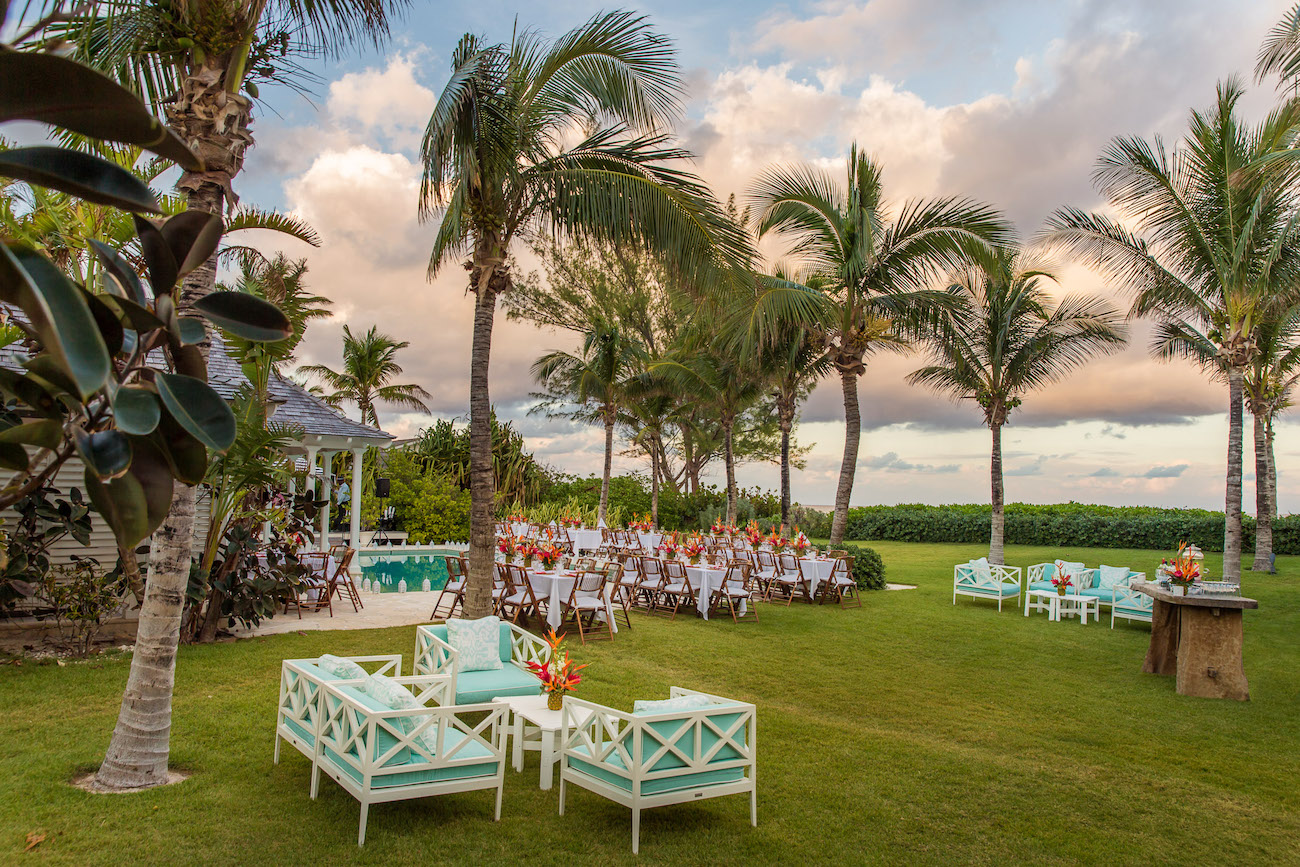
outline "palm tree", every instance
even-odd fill
[[[576,403],[582,408],[569,416],[585,419],[590,417],[604,425],[604,455],[602,484],[598,517],[603,522],[607,515],[615,429],[622,403],[627,380],[641,370],[645,359],[645,350],[634,337],[623,332],[618,326],[599,319],[584,336],[581,353],[577,355],[557,350],[540,357],[532,366],[532,374],[546,390],[545,402],[539,406],[544,410],[557,404]],[[594,403],[594,411],[586,410]]]
[[[1280,87],[1295,87],[1300,81],[1300,2],[1289,9],[1267,35],[1258,53],[1255,71],[1257,82],[1271,75],[1278,75]]]
[[[1054,273],[1012,248],[1004,248],[976,255],[971,265],[951,275],[948,289],[953,303],[939,310],[921,338],[932,362],[909,375],[910,383],[926,385],[955,399],[968,399],[979,403],[992,434],[990,562],[1003,564],[1004,516],[1004,489],[1001,430],[1025,394],[1061,379],[1099,353],[1115,352],[1125,344],[1126,330],[1119,312],[1103,299],[1070,295],[1055,303],[1044,284],[1056,280]]]
[[[840,375],[845,407],[846,435],[830,541],[836,546],[844,539],[861,435],[857,379],[866,371],[865,358],[877,350],[899,347],[898,320],[921,300],[928,280],[943,270],[960,266],[963,249],[1004,242],[1009,230],[1001,216],[986,206],[959,197],[909,201],[894,215],[884,197],[881,166],[853,145],[849,153],[846,184],[840,186],[829,173],[811,166],[770,167],[751,187],[749,198],[759,236],[774,233],[791,242],[791,252],[809,272],[824,276],[837,307],[834,320],[821,325],[823,341],[831,364]]]
[[[1102,154],[1093,180],[1119,218],[1064,208],[1050,218],[1044,238],[1133,292],[1132,315],[1155,317],[1158,325],[1151,349],[1158,358],[1189,357],[1200,361],[1211,351],[1227,379],[1229,432],[1225,503],[1224,577],[1240,580],[1242,536],[1243,377],[1259,354],[1257,328],[1293,305],[1300,291],[1300,227],[1296,223],[1300,170],[1295,162],[1276,162],[1270,171],[1249,170],[1288,146],[1300,118],[1300,103],[1286,103],[1253,128],[1240,122],[1235,110],[1244,88],[1235,79],[1219,84],[1215,106],[1207,113],[1193,110],[1183,143],[1169,155],[1158,138],[1153,144],[1136,137],[1115,138]]]
[[[1252,413],[1256,470],[1256,527],[1253,571],[1273,571],[1273,524],[1277,509],[1276,465],[1274,458],[1274,422],[1278,414],[1291,406],[1291,398],[1300,375],[1300,305],[1289,309],[1275,321],[1263,322],[1256,330],[1257,357],[1243,377],[1243,390],[1247,410]]]
[[[323,399],[335,408],[344,403],[354,403],[358,408],[361,423],[380,428],[377,402],[385,402],[427,414],[431,412],[421,399],[431,396],[417,384],[393,384],[392,380],[404,371],[396,360],[396,353],[410,345],[408,341],[398,341],[378,331],[375,325],[359,338],[353,335],[348,325],[343,326],[343,371],[337,372],[324,364],[304,365],[301,371],[319,377],[333,392]]]
[[[473,618],[490,614],[494,540],[488,376],[493,322],[497,299],[515,284],[509,260],[513,243],[528,232],[545,230],[558,237],[634,247],[666,255],[685,281],[701,283],[721,265],[747,264],[751,251],[698,179],[681,167],[688,153],[670,145],[664,130],[679,116],[682,82],[671,43],[652,30],[644,18],[623,11],[601,14],[549,44],[530,31],[515,35],[509,44],[487,44],[475,35],[465,34],[452,55],[452,74],[432,114],[422,146],[421,218],[428,219],[443,208],[430,260],[431,274],[464,255],[475,304],[470,380],[471,482],[471,544],[465,614]]]
[[[406,7],[406,0],[339,0],[327,4],[279,0],[251,3],[238,0],[96,0],[73,10],[64,27],[48,29],[40,38],[65,38],[75,46],[77,58],[116,75],[163,112],[171,129],[203,159],[203,171],[183,171],[177,183],[190,209],[221,215],[237,203],[232,185],[251,143],[252,100],[258,97],[257,81],[271,81],[301,88],[309,75],[293,58],[304,56],[335,56],[358,39],[376,45],[388,37],[391,17]],[[109,789],[133,789],[166,783],[175,653],[191,560],[195,499],[195,487],[178,484],[166,519],[152,537],[146,597],[141,610],[135,653],[119,719],[96,784]],[[185,276],[178,299],[182,311],[215,288],[216,255]],[[206,361],[208,340],[197,345]]]

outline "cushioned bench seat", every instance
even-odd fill
[[[738,781],[745,777],[745,767],[699,772],[654,780],[646,780],[641,783],[641,792],[645,794],[656,794]],[[571,756],[569,762],[570,767],[596,777],[631,793],[632,789],[631,779],[610,771],[596,764]],[[615,752],[605,761],[626,771],[626,765]],[[573,753],[591,756],[585,747],[576,747]]]
[[[459,653],[449,644],[447,624],[424,625],[417,628],[415,671],[421,674],[451,674],[457,704],[487,703],[495,697],[538,695],[541,691],[541,682],[526,666],[527,661],[546,662],[549,657],[549,647],[546,642],[511,623],[503,621],[499,623],[498,647],[501,664],[500,669],[464,670],[459,660]]]
[[[1014,596],[1019,594],[1020,590],[1019,586],[1012,584],[1002,584],[997,587],[983,586],[966,586],[962,588],[962,593],[987,595],[992,597],[1003,596]]]
[[[536,675],[524,671],[513,665],[506,663],[501,669],[465,672],[458,676],[456,694],[458,704],[486,702],[497,696],[527,696],[541,693],[540,682]]]

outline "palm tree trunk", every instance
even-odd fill
[[[1223,576],[1225,580],[1240,582],[1242,543],[1242,490],[1243,432],[1242,398],[1243,392],[1243,371],[1238,366],[1229,367],[1229,435],[1227,461],[1225,507],[1225,532],[1223,562]]]
[[[651,515],[653,525],[658,529],[658,518],[660,487],[660,470],[658,436],[651,437],[652,487],[652,506]]]
[[[193,549],[196,488],[177,481],[167,517],[153,535],[143,603],[141,607],[131,668],[114,732],[95,781],[97,787],[107,790],[138,789],[167,783],[172,701],[176,659]],[[176,188],[186,194],[189,209],[222,215],[233,176],[242,168],[243,152],[250,143],[251,103],[244,97],[221,89],[222,70],[204,67],[184,80],[176,101],[167,108],[168,124],[205,159],[206,172],[182,174]],[[179,290],[179,312],[184,315],[195,301],[211,293],[216,281],[216,255],[186,276]],[[211,343],[206,336],[197,346],[206,363]]]
[[[1004,485],[1002,457],[1001,424],[991,424],[992,439],[991,460],[991,521],[989,562],[1001,565],[1004,561]]]
[[[847,527],[847,517],[853,485],[861,433],[861,425],[857,385],[857,374],[841,369],[841,376],[845,410],[845,445],[836,498],[830,541],[830,546],[839,546],[844,540]]]
[[[614,438],[615,418],[612,410],[606,408],[604,412],[605,439],[604,450],[604,458],[601,493],[599,506],[598,519],[603,523],[606,519],[608,505],[610,481],[612,470],[612,454]]]
[[[788,413],[786,407],[783,402],[779,409],[779,422],[781,433],[780,473],[781,496],[780,513],[781,530],[782,534],[789,531],[789,516],[791,505],[790,474],[790,438],[793,421],[793,413]]]
[[[1256,499],[1256,527],[1254,560],[1251,571],[1264,572],[1272,571],[1271,558],[1273,545],[1272,534],[1272,510],[1270,484],[1271,471],[1270,464],[1270,447],[1266,414],[1261,410],[1253,414],[1254,451],[1256,467],[1255,477]]]
[[[734,421],[729,418],[723,419],[725,465],[727,490],[727,524],[734,525],[737,518],[737,500],[733,440]]]
[[[492,591],[495,566],[494,561],[495,543],[494,520],[495,493],[491,422],[491,406],[488,386],[490,354],[496,295],[489,278],[475,281],[475,313],[470,372],[470,468],[471,518],[469,568],[463,611],[465,619],[477,619],[492,614]],[[476,261],[475,270],[482,267]]]

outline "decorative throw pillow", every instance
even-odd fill
[[[969,563],[972,573],[977,580],[992,581],[992,574],[989,562],[985,556],[977,559],[972,559]]]
[[[638,700],[634,702],[633,714],[657,714],[678,711],[696,710],[709,706],[712,702],[708,697],[696,694],[690,694],[664,700]]]
[[[1128,578],[1130,570],[1128,566],[1120,567],[1115,567],[1104,565],[1100,565],[1098,575],[1098,588],[1112,589]]]
[[[366,678],[364,691],[368,696],[394,710],[405,710],[423,707],[407,689],[389,677],[382,675],[371,675]],[[436,726],[429,726],[415,738],[432,754],[436,755]],[[430,718],[428,715],[415,715],[401,718],[397,722],[404,733],[409,734]]]
[[[500,656],[500,619],[494,615],[475,620],[450,619],[446,622],[449,645],[458,652],[458,673],[483,670],[498,670],[502,668]]]
[[[355,662],[329,654],[321,655],[316,663],[318,667],[342,679],[364,679],[368,676],[363,668]]]

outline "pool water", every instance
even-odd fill
[[[363,580],[369,579],[373,589],[379,592],[398,592],[400,581],[405,580],[408,592],[421,591],[424,579],[429,578],[431,590],[441,590],[447,580],[448,575],[443,556],[460,554],[460,552],[448,549],[426,549],[421,551],[382,553],[361,552],[359,556]]]

